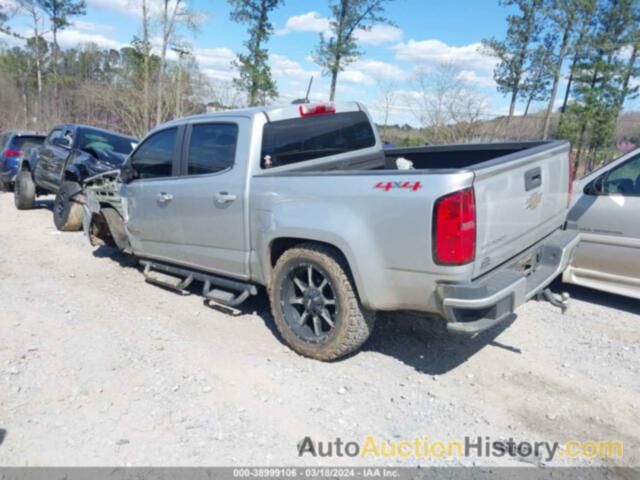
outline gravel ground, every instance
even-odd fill
[[[607,463],[640,465],[640,310],[638,301],[562,285],[574,298],[565,316],[549,304],[532,301],[520,308],[516,321],[472,339],[446,335],[423,319],[394,315],[381,316],[373,336],[360,353],[338,362],[322,363],[297,356],[277,339],[264,292],[235,312],[207,305],[199,295],[179,295],[145,283],[140,270],[127,258],[108,248],[92,249],[81,233],[60,234],[52,224],[50,199],[41,200],[36,211],[17,212],[10,194],[0,194],[0,453],[1,465],[357,465],[371,464],[506,465],[549,464],[545,459],[467,457],[432,460],[297,457],[297,443],[306,436],[319,440],[362,441],[368,434],[391,441],[426,436],[432,440],[458,440],[465,436],[524,441],[623,440],[625,458]],[[555,460],[551,464],[600,464],[602,460]]]

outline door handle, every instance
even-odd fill
[[[173,200],[173,195],[169,194],[163,192],[157,195],[157,201],[160,203],[167,203]]]
[[[220,203],[230,203],[236,200],[236,195],[230,194],[226,192],[219,192],[216,196],[216,201]]]

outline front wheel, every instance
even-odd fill
[[[279,258],[273,271],[270,293],[271,308],[277,328],[287,344],[299,354],[316,359],[326,361],[338,359],[358,349],[368,338],[372,332],[376,315],[362,307],[347,273],[348,269],[343,259],[331,248],[315,244],[304,244],[287,251]]]
[[[81,191],[81,187],[78,183],[70,181],[64,181],[55,197],[53,209],[54,224],[59,231],[77,231],[82,228],[83,212],[82,205],[73,199]]]

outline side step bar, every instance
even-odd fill
[[[148,260],[140,260],[144,268],[143,273],[146,281],[175,291],[182,292],[195,281],[203,282],[202,294],[205,298],[230,307],[236,307],[246,300],[249,296],[257,294],[257,289],[255,285],[209,274]]]

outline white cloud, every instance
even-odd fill
[[[285,35],[292,32],[312,32],[329,34],[330,30],[330,20],[325,17],[321,17],[319,13],[314,11],[311,11],[304,14],[290,17],[286,22],[284,28],[277,30],[275,35]]]
[[[15,0],[0,0],[0,9],[4,11],[4,13],[13,13],[19,9],[20,7],[19,3]]]
[[[112,25],[100,24],[95,23],[81,20],[75,20],[72,22],[72,26],[79,30],[90,32],[94,32],[109,33],[113,32],[115,29]]]
[[[350,83],[355,84],[373,85],[377,83],[378,79],[393,80],[400,81],[408,76],[402,69],[395,65],[376,60],[359,60],[339,74],[339,80]]]
[[[113,10],[122,13],[135,16],[141,16],[141,8],[139,0],[87,0],[88,5],[95,8]]]
[[[497,85],[491,75],[478,75],[475,71],[471,70],[461,70],[457,76],[457,79],[461,80],[468,84],[480,87],[489,87],[493,88]]]
[[[203,74],[212,79],[219,80],[223,80],[228,81],[233,79],[237,76],[233,70],[223,70],[212,68],[202,68],[201,71]]]
[[[142,17],[142,4],[141,0],[86,0],[86,2],[89,6],[100,9],[110,10],[140,18]],[[163,0],[148,0],[148,8],[150,16],[156,16],[162,13],[163,5]],[[188,8],[187,3],[181,3],[180,10]],[[170,11],[173,7],[175,0],[170,0],[169,7]]]
[[[439,40],[433,39],[418,41],[412,39],[405,43],[401,42],[393,47],[396,53],[396,59],[411,62],[425,66],[433,66],[444,63],[451,64],[467,70],[473,70],[492,71],[496,63],[496,59],[480,52],[481,43],[477,43],[461,46],[450,46]]]
[[[274,76],[279,77],[285,77],[291,79],[295,79],[308,80],[312,75],[315,77],[321,76],[319,70],[307,70],[299,63],[285,56],[273,53],[269,57],[271,70]]]
[[[230,80],[236,76],[236,71],[233,65],[236,56],[230,48],[222,47],[217,47],[213,48],[194,48],[193,54],[199,65],[203,73],[209,77],[215,79]],[[177,59],[175,52],[171,52],[172,54],[170,58]]]
[[[200,65],[207,67],[214,66],[219,67],[230,66],[236,57],[236,56],[231,49],[224,47],[220,47],[216,48],[196,48],[193,53]]]
[[[330,18],[322,17],[317,11],[311,11],[303,14],[289,17],[286,22],[284,28],[276,30],[276,35],[285,35],[294,32],[303,32],[322,33],[326,36],[331,36],[330,23]],[[399,42],[402,38],[403,34],[402,30],[397,27],[388,25],[376,25],[368,30],[364,30],[360,29],[356,31],[355,35],[359,42],[375,46],[390,42]]]
[[[397,80],[401,80],[409,75],[396,65],[376,60],[359,60],[353,65],[352,69],[359,70],[375,78],[380,78]]]
[[[347,69],[340,73],[338,77],[340,81],[345,81],[350,83],[371,85],[375,83],[375,80],[370,76],[365,74],[359,70],[353,69]]]
[[[81,31],[74,23],[74,27],[58,31],[58,42],[61,48],[76,48],[81,45],[90,43],[95,44],[102,48],[111,49],[119,49],[127,45],[99,33],[89,33]],[[5,34],[0,34],[0,39],[4,39],[9,45],[23,45],[25,41]],[[17,32],[22,36],[27,38],[33,36],[33,30],[28,27]],[[43,35],[48,41],[52,42],[52,33],[49,31]]]
[[[357,40],[363,44],[367,44],[377,46],[385,43],[402,41],[403,31],[398,27],[387,25],[376,25],[368,30],[358,29],[355,34]]]
[[[91,34],[72,29],[67,29],[59,32],[58,35],[58,41],[61,47],[66,48],[76,47],[81,44],[93,43],[103,48],[115,49],[119,49],[126,45],[126,44],[119,42],[99,34]]]

